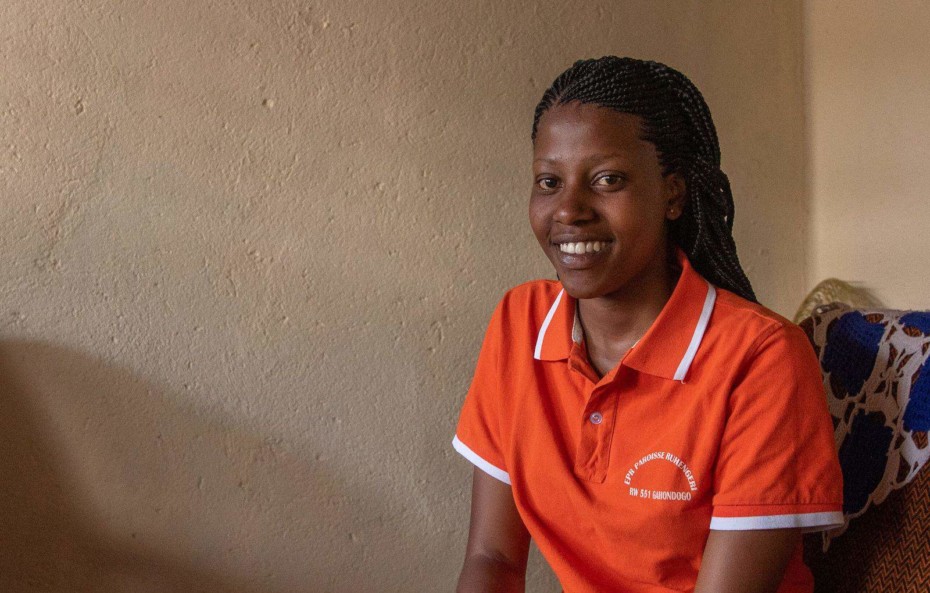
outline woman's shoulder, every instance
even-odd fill
[[[562,308],[558,305],[565,305],[568,298],[563,292],[561,283],[555,280],[545,279],[538,279],[522,283],[507,290],[499,301],[495,311],[495,316],[498,320],[506,325],[518,324],[529,329],[538,328],[539,324],[551,311]]]
[[[539,300],[552,302],[562,291],[562,287],[561,283],[555,280],[547,279],[537,279],[522,283],[513,287],[506,291],[501,302],[534,302]]]
[[[731,336],[731,340],[742,343],[745,348],[754,350],[764,342],[780,341],[806,349],[811,347],[806,336],[801,328],[785,317],[761,304],[750,301],[728,290],[717,288],[717,295],[712,323],[721,334]],[[742,339],[732,340],[738,335]]]
[[[513,287],[505,292],[495,308],[485,333],[483,350],[497,352],[503,359],[526,360],[532,359],[539,332],[547,322],[554,322],[554,318],[568,315],[567,303],[568,299],[562,292],[562,286],[558,281],[548,280],[533,280]],[[515,352],[525,352],[524,356],[515,356]]]
[[[726,289],[715,287],[717,292],[716,303],[721,309],[722,315],[729,323],[757,325],[761,328],[790,327],[797,327],[794,323],[776,312],[758,303],[750,301]]]

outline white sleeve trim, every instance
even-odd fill
[[[488,462],[481,457],[461,441],[456,435],[453,440],[452,444],[456,451],[484,472],[500,481],[510,485],[511,481],[508,473]]]
[[[792,528],[802,528],[806,531],[815,531],[824,530],[844,524],[844,517],[842,512],[825,512],[744,517],[711,517],[710,530],[746,530]]]

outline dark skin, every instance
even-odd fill
[[[639,118],[589,104],[572,103],[551,108],[541,118],[534,150],[534,186],[530,202],[530,220],[535,236],[555,268],[566,291],[577,300],[590,363],[601,376],[617,365],[632,345],[647,331],[671,295],[678,274],[671,264],[672,249],[666,224],[680,216],[687,195],[684,181],[678,174],[663,174],[655,146],[642,139]],[[529,536],[517,510],[510,487],[476,468],[473,477],[471,521],[466,557],[457,588],[458,593],[524,592]],[[710,531],[694,593],[775,593],[801,536],[799,529]]]
[[[510,486],[490,476],[476,467],[473,474],[471,520],[465,560],[460,576],[457,589],[459,593],[476,592],[523,592],[525,587],[525,577],[530,537],[517,511],[511,492]]]
[[[577,103],[553,108],[542,117],[534,152],[534,181],[529,210],[531,226],[542,249],[552,263],[566,291],[577,299],[588,354],[594,368],[602,375],[614,367],[634,343],[647,331],[672,293],[678,275],[671,265],[673,248],[668,238],[667,221],[680,217],[686,195],[684,180],[677,174],[663,175],[654,145],[641,139],[638,118],[599,107]],[[566,252],[565,243],[601,243],[599,250],[582,254]]]

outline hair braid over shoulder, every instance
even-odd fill
[[[556,78],[535,109],[532,138],[535,142],[540,117],[551,107],[576,101],[598,105],[641,117],[643,124],[643,139],[655,144],[664,174],[679,173],[685,179],[687,198],[681,217],[670,222],[670,236],[685,252],[695,269],[712,283],[752,301],[757,301],[753,289],[739,262],[732,233],[734,206],[728,178],[720,168],[720,151],[715,127],[708,107],[701,94],[691,81],[680,72],[658,62],[608,56],[598,59],[580,60]]]

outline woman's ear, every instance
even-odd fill
[[[671,173],[664,177],[666,198],[666,220],[676,220],[681,216],[687,199],[687,190],[684,178],[678,172]]]

